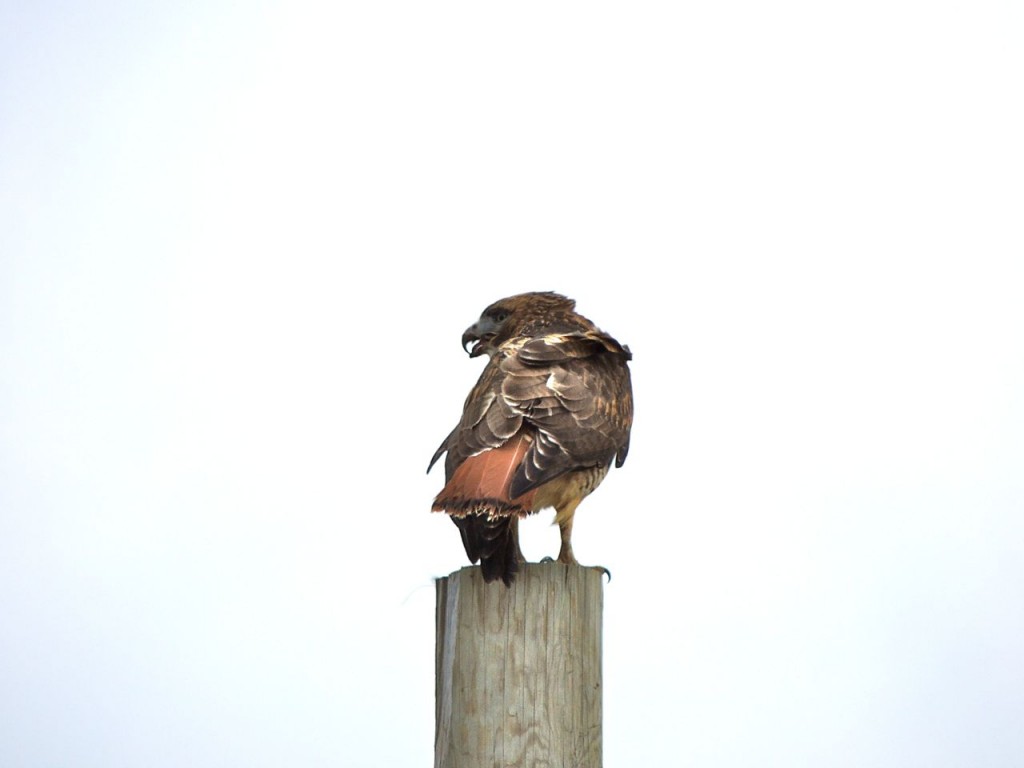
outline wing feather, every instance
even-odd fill
[[[458,467],[471,457],[502,446],[527,426],[535,435],[513,477],[509,489],[513,499],[573,469],[608,465],[614,461],[618,467],[625,459],[632,420],[631,380],[627,363],[631,356],[627,348],[598,331],[546,334],[510,347],[490,360],[467,399],[461,421],[441,445],[430,464],[446,452],[446,481],[450,481]]]
[[[527,341],[517,353],[502,360],[501,367],[505,374],[501,396],[537,430],[537,438],[528,452],[512,484],[511,493],[524,493],[569,471],[585,467],[606,466],[614,460],[623,460],[632,421],[631,383],[627,363],[630,353],[613,339],[597,332],[549,335]]]

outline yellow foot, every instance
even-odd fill
[[[575,558],[569,555],[569,558],[563,559],[562,555],[560,555],[557,562],[568,565],[575,565],[583,567],[588,567],[599,571],[606,577],[610,584],[612,577],[610,570],[603,566],[581,566]],[[540,563],[551,563],[556,562],[554,558],[547,556],[538,561]]]
[[[538,562],[543,563],[549,563],[558,562],[567,565],[579,565],[578,561],[571,555],[567,556],[560,554],[557,559],[547,556],[543,558]]]

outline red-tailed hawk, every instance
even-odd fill
[[[462,336],[463,347],[473,343],[469,356],[489,355],[489,361],[467,399],[460,422],[436,450],[427,472],[445,451],[446,484],[433,503],[432,510],[448,512],[459,529],[470,562],[479,562],[486,582],[500,578],[509,586],[523,558],[518,541],[518,518],[547,507],[554,507],[561,535],[560,562],[576,564],[571,545],[572,520],[578,504],[601,483],[613,462],[619,468],[627,456],[633,411],[628,348],[598,329],[592,322],[574,311],[575,302],[555,292],[524,293],[492,303]]]

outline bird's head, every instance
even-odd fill
[[[485,353],[493,356],[502,344],[512,338],[532,335],[535,331],[553,324],[560,318],[572,317],[575,301],[553,292],[534,292],[515,295],[495,302],[485,309],[476,323],[466,329],[462,337],[462,345],[472,358]]]

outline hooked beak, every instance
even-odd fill
[[[462,337],[462,346],[468,353],[470,357],[475,357],[483,354],[487,345],[494,337],[498,328],[498,324],[488,318],[481,318],[478,322],[466,329]],[[472,342],[476,342],[470,350],[466,347]]]

